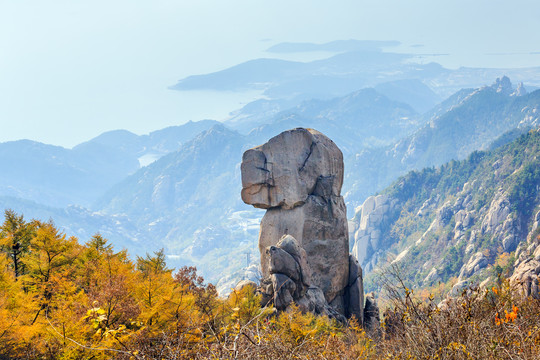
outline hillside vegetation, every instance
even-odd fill
[[[348,324],[340,324],[327,318],[301,313],[295,308],[288,312],[277,313],[272,307],[260,307],[260,299],[249,287],[233,292],[228,299],[218,298],[214,285],[206,285],[194,268],[184,267],[175,272],[167,267],[162,250],[131,261],[125,251],[115,252],[106,240],[97,234],[84,244],[59,232],[53,224],[34,220],[29,222],[9,209],[0,230],[0,359],[267,359],[366,359],[411,358],[434,359],[539,358],[540,340],[538,321],[539,301],[515,296],[504,281],[489,290],[471,290],[439,307],[435,306],[432,295],[418,296],[402,285],[386,287],[389,297],[381,328],[372,328],[366,333],[353,318]]]
[[[376,230],[382,232],[379,244],[367,243],[364,265],[368,271],[391,264],[399,266],[409,288],[429,288],[442,282],[454,286],[454,293],[469,284],[478,283],[489,278],[492,282],[500,275],[510,276],[513,272],[516,249],[527,248],[537,232],[540,200],[540,131],[532,130],[514,141],[488,152],[473,152],[466,160],[450,162],[438,168],[428,168],[408,173],[382,192],[381,198],[392,204],[383,216],[386,222]],[[368,288],[375,289],[377,285],[371,274],[368,278]],[[365,212],[357,214],[357,223],[361,222]],[[361,246],[358,238],[356,246]]]

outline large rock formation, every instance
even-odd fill
[[[259,245],[264,286],[272,295],[275,306],[285,308],[293,301],[300,305],[305,301],[307,308],[321,299],[316,293],[320,290],[324,296],[324,302],[339,314],[346,316],[354,314],[361,320],[363,312],[362,272],[356,261],[349,260],[349,242],[345,203],[340,193],[343,181],[343,155],[334,142],[319,132],[311,129],[296,128],[282,133],[262,145],[244,152],[242,164],[242,198],[245,203],[268,210],[260,223]]]

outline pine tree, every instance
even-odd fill
[[[26,266],[23,258],[28,253],[31,240],[35,231],[35,222],[27,223],[24,219],[23,215],[17,215],[15,211],[8,209],[4,211],[5,217],[4,222],[0,228],[0,250],[8,255],[12,262],[11,266],[15,275],[15,279],[24,274],[26,270]]]

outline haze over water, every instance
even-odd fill
[[[322,43],[339,39],[396,40],[402,43],[391,51],[422,54],[449,54],[434,56],[421,55],[420,62],[436,61],[447,67],[521,67],[540,66],[540,34],[536,28],[540,5],[537,1],[453,1],[437,2],[422,0],[405,2],[396,0],[376,1],[342,1],[337,5],[322,1],[249,1],[235,0],[223,2],[205,0],[196,2],[160,1],[41,1],[2,2],[0,9],[0,142],[25,138],[70,147],[108,130],[123,128],[140,134],[168,126],[205,118],[224,119],[229,112],[256,98],[259,93],[176,92],[167,88],[186,76],[217,71],[254,58],[273,57],[302,61],[325,57],[330,53],[272,54],[264,50],[280,42],[309,42]]]

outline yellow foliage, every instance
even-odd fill
[[[83,245],[59,232],[52,224],[33,221],[24,250],[17,254],[17,275],[12,255],[7,247],[0,247],[0,358],[59,359],[155,359],[163,358],[266,359],[333,359],[480,358],[496,358],[509,354],[516,358],[538,358],[540,354],[540,325],[538,318],[540,303],[534,299],[522,300],[515,298],[506,282],[490,291],[472,292],[448,302],[445,309],[437,308],[433,295],[440,296],[448,288],[448,283],[419,291],[404,289],[406,300],[401,308],[395,303],[393,313],[387,311],[382,334],[373,341],[354,318],[346,326],[326,317],[302,313],[295,305],[285,312],[278,313],[273,307],[260,307],[261,299],[251,287],[234,292],[226,299],[220,299],[212,285],[204,285],[194,268],[183,268],[175,274],[166,267],[162,250],[132,262],[125,251],[115,252],[105,239],[97,235]],[[3,238],[19,229],[29,229],[20,217],[10,213],[11,224],[6,224]],[[506,255],[500,254],[500,261],[506,261]]]

